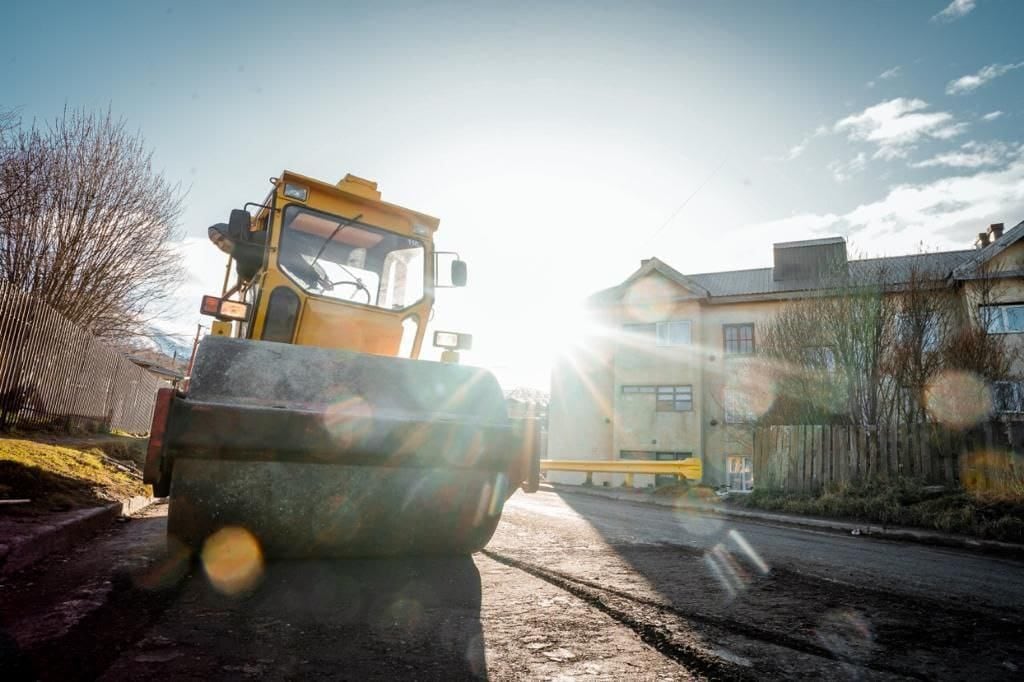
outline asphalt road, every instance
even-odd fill
[[[720,519],[579,495],[546,492],[512,497],[490,547],[471,558],[254,563],[244,551],[227,551],[219,565],[197,565],[165,549],[165,507],[158,505],[107,532],[91,544],[0,583],[0,679],[605,679],[1018,679],[1024,666],[1024,563],[956,551]]]

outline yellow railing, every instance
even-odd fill
[[[633,474],[676,475],[691,481],[700,481],[702,477],[702,464],[700,459],[688,458],[683,460],[550,460],[540,459],[540,471],[561,471],[586,473],[586,484],[592,484],[592,473],[622,473],[626,475],[625,486],[633,486]]]

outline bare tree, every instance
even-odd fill
[[[858,268],[861,277],[824,288],[811,297],[789,303],[769,321],[762,333],[760,351],[770,362],[777,394],[774,406],[763,421],[770,423],[815,424],[838,423],[867,426],[891,423],[922,423],[930,418],[926,391],[946,370],[965,370],[989,382],[1008,378],[1017,356],[1001,336],[990,334],[986,306],[999,300],[997,273],[979,272],[963,290],[947,281],[946,272],[926,265],[930,262],[923,257],[900,273],[886,273],[881,260],[875,269]]]
[[[152,167],[152,156],[140,134],[128,131],[123,120],[115,119],[112,114],[67,110],[47,126],[28,125],[9,112],[0,121],[0,152],[0,280],[40,297],[70,320],[103,337],[123,337],[140,333],[143,323],[162,312],[183,272],[173,247],[183,194]]]
[[[893,385],[884,378],[885,354],[895,315],[895,306],[884,290],[885,271],[880,268],[856,278],[835,278],[812,296],[789,303],[769,321],[762,333],[761,352],[771,362],[777,394],[775,404],[765,419],[775,423],[827,423],[876,424],[889,418]]]

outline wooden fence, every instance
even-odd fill
[[[954,431],[933,423],[876,427],[793,425],[755,428],[753,446],[753,474],[756,487],[812,492],[830,484],[856,481],[913,478],[928,483],[955,486],[968,480],[975,486],[994,485],[1008,476],[1020,481],[1023,473],[1017,453],[1024,451],[1024,422],[997,422],[985,422],[968,431]]]
[[[103,344],[89,333],[75,326],[45,303],[0,282],[0,429],[16,426],[41,426],[59,428],[117,429],[134,433],[149,431],[159,379]]]

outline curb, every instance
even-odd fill
[[[0,546],[0,575],[7,575],[27,568],[50,554],[67,550],[102,530],[118,518],[136,513],[152,504],[157,498],[137,496],[101,507],[82,510],[70,514],[56,523],[43,523],[30,527],[26,534],[6,539]]]
[[[765,512],[750,511],[687,503],[670,498],[658,498],[643,494],[607,492],[576,486],[560,484],[542,484],[541,489],[629,502],[653,506],[683,509],[701,514],[731,517],[768,524],[812,528],[871,538],[959,549],[1024,558],[1024,545],[905,527],[891,527],[812,517],[803,517]]]

